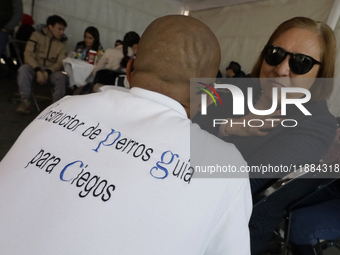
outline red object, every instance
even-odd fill
[[[33,18],[29,15],[24,13],[23,16],[21,23],[25,25],[29,25],[31,26],[35,23],[34,22]]]
[[[97,51],[91,50],[89,52],[88,59],[88,63],[90,64],[94,64],[97,53]]]

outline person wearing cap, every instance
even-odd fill
[[[37,30],[33,27],[34,23],[34,22],[33,18],[29,15],[24,13],[23,16],[22,21],[21,21],[19,26],[15,28],[13,35],[13,39],[15,39],[15,42],[18,48],[18,52],[13,53],[15,54],[19,54],[19,55],[21,62],[17,63],[17,65],[22,64],[24,57],[23,55],[25,50],[26,44],[29,39],[34,31],[36,31]],[[19,66],[15,69],[18,70]]]
[[[34,26],[33,28],[34,22],[33,18],[29,15],[24,13],[23,16],[21,23],[20,21],[20,26],[18,27],[17,28],[14,33],[14,39],[27,42],[32,34],[35,30]]]
[[[221,178],[200,178],[194,167],[193,148],[199,149],[195,157],[199,160],[209,159],[224,166],[232,165],[239,169],[246,163],[235,147],[202,130],[190,120],[200,108],[201,97],[196,85],[190,90],[190,77],[214,79],[220,64],[220,47],[216,37],[206,25],[197,19],[181,15],[169,15],[155,20],[147,27],[140,40],[138,51],[135,59],[130,59],[127,66],[127,76],[131,86],[130,90],[113,86],[104,86],[102,92],[78,96],[64,97],[40,114],[23,133],[0,164],[0,247],[4,254],[110,254],[173,255],[224,254],[250,255],[250,245],[248,223],[252,206],[249,181],[246,173],[238,178],[227,173]]]
[[[37,31],[33,32],[26,46],[24,54],[25,64],[20,67],[18,71],[18,80],[19,90],[21,97],[21,103],[16,111],[20,113],[26,114],[30,113],[31,105],[30,99],[31,95],[31,88],[32,84],[35,79],[41,85],[46,84],[48,80],[54,87],[53,96],[53,102],[57,101],[65,95],[68,79],[66,75],[61,72],[63,68],[62,60],[66,58],[67,47],[66,43],[62,41],[64,35],[64,31],[67,26],[66,21],[58,15],[53,15],[47,18],[47,26],[42,28],[41,31]]]

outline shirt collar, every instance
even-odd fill
[[[184,108],[180,103],[173,99],[169,97],[159,93],[137,87],[134,87],[130,89],[130,93],[135,96],[144,98],[153,101],[170,108],[176,111],[182,115],[186,118],[188,118],[187,114]]]

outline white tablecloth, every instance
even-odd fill
[[[71,88],[74,85],[78,86],[76,87],[81,87],[87,84],[88,83],[93,81],[94,77],[92,74],[93,68],[94,70],[94,65],[90,64],[89,63],[85,61],[68,57],[62,61],[65,71],[69,77],[70,84]]]

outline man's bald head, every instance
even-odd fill
[[[139,43],[137,55],[134,64],[134,70],[131,76],[130,85],[140,87],[161,93],[173,98],[186,106],[188,98],[177,98],[177,96],[184,88],[189,94],[190,78],[209,78],[216,77],[220,63],[220,46],[213,32],[202,22],[194,18],[181,15],[170,15],[164,17],[158,18],[149,25],[143,34]]]
[[[140,71],[153,72],[161,79],[165,81],[186,82],[191,78],[210,77],[215,77],[217,73],[220,62],[220,48],[217,39],[210,29],[202,22],[194,18],[181,15],[171,15],[157,19],[149,25],[143,34],[138,47],[138,52],[135,64],[136,71]]]

